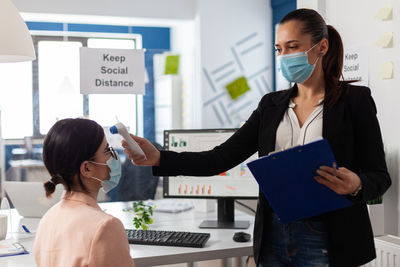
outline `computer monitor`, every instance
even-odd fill
[[[259,186],[245,163],[257,158],[256,153],[244,162],[221,174],[209,177],[196,177],[188,176],[164,177],[163,190],[165,198],[209,198],[218,200],[218,221],[203,221],[199,228],[231,228],[245,229],[249,227],[249,221],[234,221],[234,199],[258,199]],[[187,151],[194,152],[209,150],[222,143],[230,137],[238,129],[203,129],[199,130],[168,130],[164,131],[164,149],[179,152]]]

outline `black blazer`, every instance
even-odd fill
[[[391,184],[391,180],[387,171],[380,130],[376,115],[376,109],[375,104],[371,96],[369,88],[350,85],[343,85],[342,93],[337,103],[330,107],[325,102],[323,114],[323,137],[327,139],[332,149],[338,164],[349,169],[358,174],[362,182],[362,189],[356,197],[347,196],[356,204],[347,208],[327,213],[321,217],[327,225],[328,237],[328,250],[330,266],[357,266],[368,262],[376,257],[372,230],[365,201],[374,199],[383,194]],[[161,151],[160,167],[153,167],[154,175],[176,175],[209,176],[218,174],[239,164],[258,151],[259,156],[263,156],[274,150],[275,146],[277,128],[289,104],[289,100],[297,94],[297,85],[290,89],[267,94],[261,100],[257,108],[243,126],[230,138],[222,144],[209,151],[201,152],[185,152],[179,153],[168,151]],[[263,230],[269,227],[267,218],[272,214],[265,196],[260,191],[255,221],[253,246],[255,261],[259,262],[262,244]]]

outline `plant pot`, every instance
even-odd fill
[[[375,204],[371,205],[367,205],[371,222],[372,227],[374,236],[381,236],[385,234],[384,229],[384,205],[382,204]]]

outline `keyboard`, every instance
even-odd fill
[[[151,230],[138,230],[126,229],[127,238],[130,244],[154,245],[167,246],[190,247],[203,248],[210,237],[210,233],[201,233],[187,232],[173,231]]]

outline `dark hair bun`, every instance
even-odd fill
[[[52,197],[50,196],[54,193],[56,186],[50,179],[49,181],[48,181],[44,183],[44,187],[46,195],[47,198]]]

